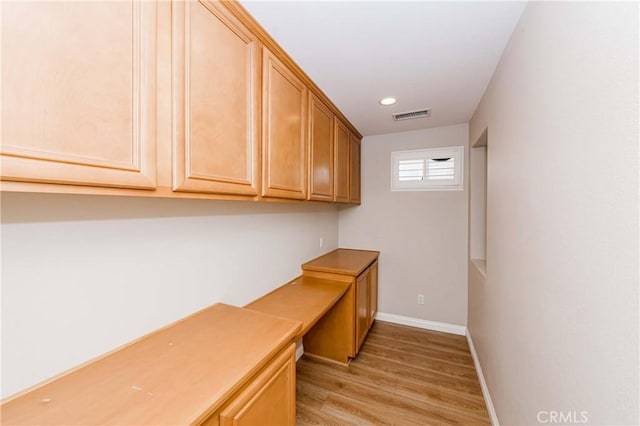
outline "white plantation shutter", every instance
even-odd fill
[[[425,175],[425,162],[422,158],[418,160],[399,160],[399,170],[398,179],[401,181],[419,181],[424,179]]]
[[[427,177],[428,179],[447,180],[451,180],[455,179],[455,157],[446,157],[444,158],[438,158],[436,159],[432,158],[428,159],[428,170]]]
[[[463,168],[463,147],[452,147],[448,148],[429,149],[392,152],[391,158],[392,174],[391,191],[450,190],[463,190],[462,174]]]

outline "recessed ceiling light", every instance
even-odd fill
[[[387,106],[395,104],[397,101],[397,99],[393,97],[385,97],[379,101],[380,104],[384,106]]]

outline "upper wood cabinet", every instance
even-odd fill
[[[306,199],[307,167],[307,147],[308,141],[306,135],[307,100],[307,90],[304,84],[276,57],[267,48],[263,48],[263,124],[262,156],[263,178],[262,195],[266,197],[301,199]]]
[[[351,143],[350,154],[350,179],[350,202],[356,204],[360,204],[361,200],[361,142],[354,134],[350,134]]]
[[[350,168],[350,162],[351,138],[350,133],[346,126],[336,116],[334,119],[335,140],[334,159],[334,201],[344,203],[350,203],[350,184],[349,180]]]
[[[142,1],[0,1],[1,76],[2,88],[0,127],[0,178],[2,191],[69,193],[190,198],[319,200],[328,202],[359,203],[359,135],[346,118],[237,1],[202,0]]]
[[[329,201],[334,201],[334,116],[330,109],[315,96],[310,94],[309,99],[309,190],[308,199],[312,200]]]
[[[156,187],[156,4],[152,2],[16,2],[1,3],[2,75],[1,180],[152,189]]]
[[[258,196],[259,168],[259,106],[260,89],[259,70],[260,60],[259,43],[254,35],[223,6],[214,1],[187,2],[177,1],[172,3],[173,131],[174,156],[173,161],[173,189],[179,191],[204,192]]]

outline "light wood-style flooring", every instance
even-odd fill
[[[450,424],[491,425],[468,346],[465,337],[376,321],[367,338],[357,358],[347,367],[304,357],[297,364],[297,425],[445,425]]]

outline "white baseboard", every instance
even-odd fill
[[[484,376],[477,353],[470,334],[469,330],[467,328],[466,332],[466,336],[467,340],[474,363],[475,367],[481,387],[483,395],[487,408],[491,421],[493,426],[499,426],[499,422],[492,401]]]
[[[379,312],[375,315],[377,320],[425,329],[465,336],[467,327],[445,323],[431,321],[398,315]]]

